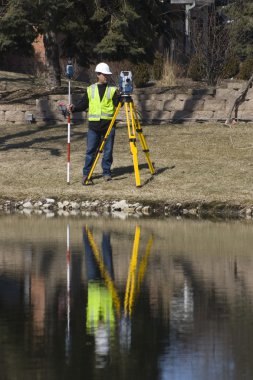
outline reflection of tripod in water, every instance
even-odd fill
[[[121,107],[124,102],[128,132],[130,147],[130,151],[132,155],[134,168],[136,185],[137,187],[141,186],[139,170],[138,159],[138,152],[136,142],[136,132],[137,134],[143,151],[146,157],[146,159],[151,175],[155,174],[155,170],[154,165],[151,161],[149,153],[149,149],[143,133],[142,129],[140,125],[134,103],[131,95],[121,95],[122,99],[119,103],[117,107],[112,120],[98,150],[98,152],[88,175],[85,184],[88,184],[91,178],[99,158],[103,151],[107,139],[113,127]]]
[[[86,250],[86,255],[89,254],[90,260],[90,264],[93,260],[93,268],[97,267],[96,271],[90,269],[89,272],[97,273],[97,279],[101,276],[108,290],[111,295],[117,316],[119,317],[121,312],[121,303],[119,295],[114,283],[113,273],[112,254],[110,244],[103,244],[103,253],[102,256],[97,246],[92,233],[87,225],[83,230],[84,241]],[[153,243],[153,238],[151,235],[146,246],[145,253],[141,259],[139,260],[140,227],[136,226],[134,241],[129,268],[125,292],[124,303],[124,317],[131,317],[135,300],[139,293],[140,289],[146,270],[148,260]],[[103,238],[103,242],[106,243],[107,239]],[[93,274],[93,279],[95,278]]]

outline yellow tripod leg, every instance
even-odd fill
[[[129,137],[130,149],[133,159],[133,164],[134,168],[136,185],[137,187],[141,186],[139,170],[138,161],[138,153],[136,143],[136,141],[135,126],[134,126],[132,114],[131,113],[132,131],[130,127],[129,112],[129,103],[127,102],[125,102],[125,109],[127,122],[128,132]],[[130,106],[131,108],[131,104],[130,102]]]
[[[135,295],[135,287],[136,289],[135,280],[136,272],[138,257],[139,246],[140,236],[140,227],[136,226],[134,242],[133,247],[131,260],[130,262],[128,275],[125,294],[124,305],[124,311],[126,317],[128,315],[131,316]]]
[[[142,149],[145,154],[147,163],[148,163],[149,169],[152,175],[155,174],[155,169],[152,162],[150,158],[149,150],[145,137],[144,137],[142,128],[141,128],[137,113],[133,102],[131,105],[130,103],[130,107],[132,107],[136,127],[136,131],[142,147]]]
[[[105,135],[100,146],[99,147],[98,152],[93,163],[89,173],[86,180],[85,184],[88,184],[90,179],[91,179],[93,173],[98,161],[100,156],[102,153],[107,139],[113,127],[122,103],[120,102],[117,107],[115,111],[114,115],[112,119]]]
[[[140,290],[141,284],[143,280],[146,270],[148,259],[150,255],[152,246],[153,244],[153,236],[151,236],[148,241],[145,252],[145,254],[141,261],[139,265],[139,270],[137,280],[137,290],[136,292],[138,296]]]

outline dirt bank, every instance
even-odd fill
[[[94,174],[94,186],[81,186],[82,168],[85,149],[87,127],[82,125],[72,125],[71,144],[71,185],[66,184],[66,153],[67,125],[54,126],[50,125],[42,127],[27,124],[23,126],[9,125],[0,125],[0,160],[1,178],[0,197],[2,205],[10,200],[12,205],[17,201],[31,200],[35,201],[50,198],[60,201],[64,200],[82,202],[87,201],[110,202],[118,200],[125,200],[130,203],[138,203],[142,205],[150,205],[158,213],[187,214],[187,209],[190,213],[199,215],[252,216],[253,198],[252,176],[253,172],[253,129],[251,124],[234,125],[231,129],[223,124],[200,124],[156,126],[143,126],[143,130],[150,149],[151,158],[155,163],[157,174],[153,176],[150,175],[144,156],[139,145],[139,164],[142,187],[136,188],[131,156],[129,150],[127,130],[124,126],[118,127],[115,142],[113,173],[113,180],[105,183],[101,176],[100,160]]]

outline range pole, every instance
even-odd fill
[[[67,115],[68,130],[67,137],[67,184],[70,184],[70,156],[71,148],[70,150],[71,131],[71,127],[70,112],[68,112]],[[71,59],[69,59],[66,68],[66,75],[68,78],[68,104],[71,104],[71,79],[72,79],[74,74],[74,70],[71,61]]]

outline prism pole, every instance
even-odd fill
[[[68,128],[67,145],[67,184],[70,184],[70,143],[71,129],[70,116],[70,112],[68,112],[67,115]],[[68,84],[68,103],[70,106],[71,102],[71,78],[72,78],[74,74],[74,70],[71,61],[71,59],[69,59],[66,68],[66,75],[68,78],[69,79]]]
[[[67,119],[68,127],[67,144],[67,184],[70,184],[70,139],[71,131],[70,116],[70,112],[68,112]],[[71,104],[71,100],[70,85],[70,81],[69,79],[68,86],[68,104]]]

